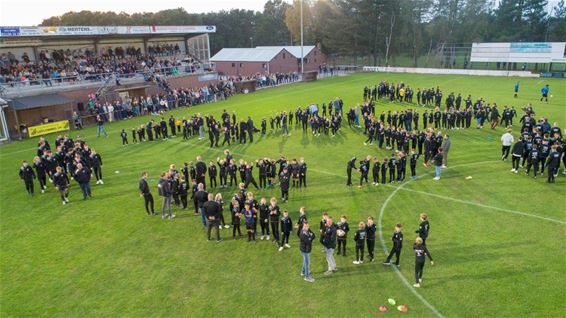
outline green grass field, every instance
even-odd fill
[[[377,262],[353,265],[353,230],[348,241],[348,257],[336,256],[339,272],[327,278],[321,274],[327,267],[321,245],[314,243],[311,268],[317,281],[312,285],[299,278],[301,263],[297,238],[292,234],[291,249],[279,253],[271,242],[261,241],[251,245],[242,240],[207,243],[199,218],[179,209],[173,222],[146,215],[136,187],[140,172],[146,169],[153,180],[172,163],[179,165],[200,155],[209,160],[221,155],[222,149],[209,149],[207,141],[173,139],[122,147],[119,131],[147,121],[147,117],[108,124],[109,139],[97,139],[94,126],[79,133],[103,156],[104,185],[93,185],[93,199],[83,202],[79,187],[72,181],[70,204],[63,207],[53,187],[46,192],[29,198],[17,174],[21,159],[31,160],[35,153],[36,139],[0,146],[0,272],[1,276],[0,315],[4,317],[59,316],[162,317],[316,317],[435,316],[458,317],[553,317],[566,316],[565,287],[566,176],[559,176],[555,184],[548,185],[543,177],[535,178],[509,173],[511,162],[501,162],[499,137],[504,129],[451,131],[452,147],[448,166],[439,182],[432,181],[433,168],[417,167],[418,180],[390,186],[351,188],[345,187],[345,165],[352,155],[387,157],[391,152],[363,145],[364,135],[346,124],[336,138],[313,137],[293,128],[288,139],[271,132],[253,144],[230,146],[237,159],[251,160],[266,156],[304,157],[309,164],[308,189],[291,190],[289,203],[280,205],[290,211],[294,222],[300,206],[306,206],[309,219],[317,224],[324,210],[336,217],[347,214],[351,228],[368,216],[381,217],[383,241],[376,242]],[[403,81],[414,88],[440,86],[446,95],[452,91],[518,107],[532,101],[536,112],[566,126],[566,84],[563,80],[521,79],[520,99],[513,99],[513,78],[414,75],[373,73],[295,84],[234,97],[227,101],[170,112],[179,118],[197,112],[219,116],[224,109],[253,117],[258,126],[261,117],[313,103],[322,103],[341,95],[347,107],[360,102],[363,86],[383,80]],[[423,287],[415,291],[412,286],[414,278],[414,256],[411,248],[421,211],[430,214],[431,233],[427,244],[435,260],[435,267],[426,264]],[[384,243],[389,249],[394,223],[403,223],[406,241],[401,258],[400,276],[392,268],[382,266]],[[376,309],[391,297],[410,308],[406,315],[392,308],[385,314]],[[539,88],[549,82],[554,98],[547,104],[538,103]],[[409,106],[379,102],[376,110],[401,109]],[[280,196],[277,189],[253,191],[257,197]],[[150,183],[158,207],[156,180]],[[231,237],[231,229],[221,231],[225,239]],[[234,191],[221,191],[226,199]],[[53,146],[54,135],[47,138]]]

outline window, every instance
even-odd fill
[[[242,63],[240,63],[240,67],[243,67],[244,64]]]
[[[267,69],[267,64],[265,63],[261,66],[265,69]]]
[[[283,59],[287,58],[286,57],[286,54],[284,52],[283,54]]]
[[[236,66],[235,63],[232,63],[232,67],[235,67]]]

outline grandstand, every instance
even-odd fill
[[[21,136],[27,127],[51,121],[71,119],[73,112],[87,112],[86,106],[93,100],[113,100],[117,98],[144,96],[158,93],[167,87],[167,81],[174,77],[178,87],[199,87],[216,81],[217,76],[210,61],[209,34],[216,32],[216,26],[63,26],[59,27],[0,27],[0,94],[8,105],[0,111],[1,120],[6,123],[9,133]]]

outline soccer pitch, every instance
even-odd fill
[[[167,140],[122,146],[119,132],[149,121],[148,116],[105,125],[110,138],[96,138],[96,127],[70,132],[72,138],[79,134],[103,157],[104,185],[93,185],[93,198],[83,202],[78,184],[71,180],[70,204],[63,206],[53,186],[41,195],[36,182],[36,195],[30,198],[17,174],[21,161],[34,159],[37,139],[0,146],[0,271],[1,277],[0,314],[5,317],[56,316],[108,316],[131,317],[166,316],[214,317],[359,317],[407,315],[425,317],[556,317],[564,315],[566,208],[564,204],[566,177],[560,175],[554,184],[546,184],[546,175],[535,179],[522,173],[510,173],[511,163],[500,161],[500,137],[505,128],[466,129],[449,131],[452,142],[449,161],[440,181],[433,181],[434,167],[424,169],[421,157],[417,166],[418,180],[377,186],[346,187],[346,163],[352,156],[388,158],[392,151],[362,144],[365,138],[361,129],[348,127],[345,117],[337,137],[304,135],[299,126],[291,125],[291,136],[285,137],[269,129],[269,117],[277,112],[294,110],[312,103],[324,104],[340,95],[346,109],[362,102],[363,87],[384,80],[396,83],[401,81],[414,89],[440,86],[445,98],[451,91],[497,103],[501,112],[504,105],[514,105],[521,117],[520,108],[532,101],[537,119],[542,116],[566,128],[566,81],[558,79],[521,79],[519,98],[513,98],[514,78],[372,73],[365,73],[307,83],[299,83],[232,97],[226,101],[166,112],[180,119],[198,113],[219,117],[223,110],[235,111],[239,120],[251,115],[256,126],[267,116],[269,130],[265,136],[255,134],[254,143],[210,149],[208,139],[183,142],[180,136]],[[161,202],[157,195],[156,179],[173,162],[179,167],[201,154],[206,162],[219,158],[227,147],[237,160],[253,161],[265,157],[305,158],[308,165],[307,188],[290,190],[290,202],[278,204],[289,211],[294,224],[300,207],[304,207],[316,237],[310,263],[316,282],[311,285],[300,278],[301,260],[295,231],[290,238],[291,249],[278,252],[274,244],[265,240],[249,245],[245,239],[231,241],[232,229],[222,229],[223,243],[208,242],[199,217],[192,215],[192,210],[176,210],[177,218],[171,221],[147,216],[137,189],[140,173],[147,170],[157,209]],[[325,210],[337,220],[343,213],[349,218],[348,256],[336,256],[339,271],[330,277],[322,276],[327,266],[318,237],[318,223]],[[376,263],[352,264],[355,254],[353,236],[358,222],[365,221],[371,214],[382,227],[376,242]],[[432,227],[427,243],[436,266],[425,265],[423,288],[414,289],[414,255],[412,247],[421,212],[427,213]],[[399,271],[382,265],[395,223],[403,223],[405,238]],[[375,112],[417,108],[422,116],[423,107],[379,100]],[[389,297],[409,307],[409,314],[401,314],[390,304],[388,313],[379,313],[378,306],[386,304]],[[257,198],[280,197],[280,189],[252,190]],[[541,86],[549,83],[553,97],[548,103],[539,102]],[[225,206],[236,189],[215,189],[224,195]],[[516,117],[513,134],[517,140],[520,126]],[[48,135],[47,139],[53,147],[56,135]],[[353,173],[354,185],[359,181],[359,174]]]

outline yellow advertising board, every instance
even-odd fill
[[[67,120],[63,120],[65,121],[61,121],[44,124],[41,125],[28,127],[29,137],[32,137],[44,135],[60,131],[69,130],[69,121]]]

